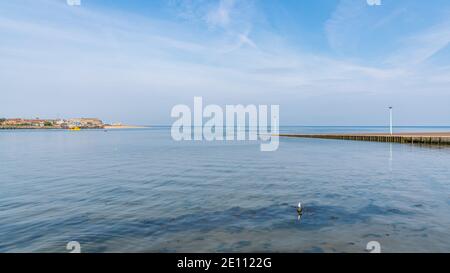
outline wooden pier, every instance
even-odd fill
[[[310,138],[331,139],[344,140],[363,141],[380,142],[403,143],[417,144],[438,145],[450,145],[450,132],[448,133],[400,133],[391,135],[389,134],[376,133],[360,134],[280,134],[281,137],[304,138]]]

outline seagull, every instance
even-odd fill
[[[300,222],[303,212],[303,208],[301,202],[299,202],[297,207],[298,219]]]
[[[303,213],[303,208],[301,202],[299,202],[298,205],[297,209],[297,213],[301,216]]]

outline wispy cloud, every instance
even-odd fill
[[[208,24],[214,27],[217,26],[225,28],[229,26],[232,15],[233,9],[235,5],[235,0],[220,0],[218,6],[219,7],[213,8],[211,9],[206,16],[206,20]]]
[[[172,6],[178,10],[178,14],[184,19],[202,24],[209,31],[222,34],[222,52],[228,52],[238,49],[242,46],[248,46],[257,49],[255,41],[250,38],[253,25],[252,23],[254,8],[254,4],[252,0],[224,0],[206,1],[200,0],[180,1],[172,0]]]
[[[413,65],[417,65],[425,62],[440,51],[449,46],[450,42],[450,20],[439,23],[425,30],[407,37],[402,40],[401,46],[387,61],[389,64],[407,67]]]
[[[364,24],[363,20],[367,11],[367,4],[363,1],[345,0],[341,0],[337,7],[325,24],[325,31],[330,47],[337,51],[346,50],[354,47],[355,39],[357,39],[356,33],[361,32],[364,28]]]

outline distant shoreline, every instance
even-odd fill
[[[43,127],[29,126],[0,126],[0,130],[70,130],[70,128],[65,128],[50,126]],[[100,130],[113,129],[111,130],[118,129],[136,129],[149,128],[149,126],[124,125],[105,125],[101,127],[84,128],[82,127],[79,129],[84,130]]]
[[[58,127],[45,127],[27,126],[0,126],[0,130],[59,130],[65,130],[64,128]]]
[[[145,126],[129,125],[106,125],[105,124],[104,129],[136,129],[149,128],[149,126]]]

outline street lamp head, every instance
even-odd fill
[[[393,115],[392,106],[389,106],[390,120],[390,135],[393,135],[393,117],[392,117]]]

